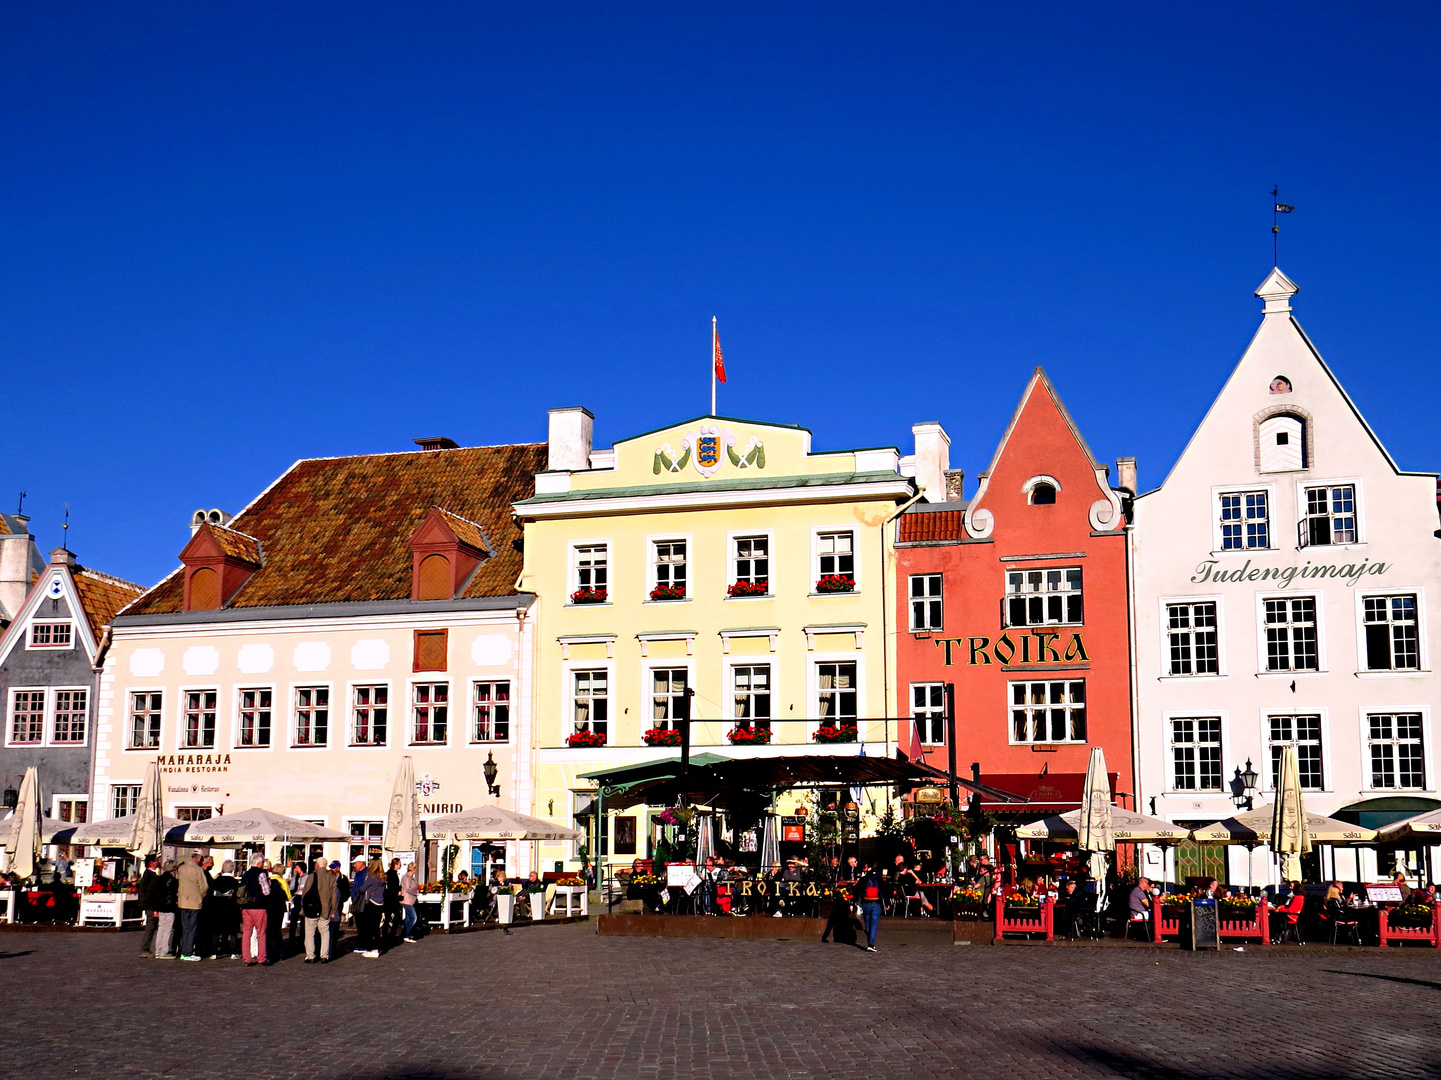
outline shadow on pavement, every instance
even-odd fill
[[[1115,1075],[1133,1080],[1212,1080],[1216,1073],[1203,1069],[1180,1069],[1158,1063],[1135,1054],[1084,1045],[1077,1045],[1067,1048],[1078,1056],[1089,1059]],[[1227,1069],[1225,1076],[1249,1080],[1274,1080],[1276,1073],[1273,1065],[1258,1063],[1251,1068]],[[1353,1080],[1353,1075],[1331,1071],[1317,1072],[1298,1069],[1285,1074],[1292,1080]]]
[[[1441,990],[1441,982],[1424,980],[1381,974],[1331,969],[1323,969],[1328,973],[1380,980],[1426,987]]]

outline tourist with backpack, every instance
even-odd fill
[[[856,895],[861,907],[862,917],[867,939],[866,951],[876,952],[875,944],[883,907],[884,885],[880,874],[868,862],[864,867],[856,888]]]

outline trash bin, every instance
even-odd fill
[[[1208,896],[1192,899],[1190,907],[1189,928],[1182,938],[1187,948],[1193,951],[1204,949],[1219,949],[1219,940],[1216,901]]]

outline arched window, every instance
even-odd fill
[[[449,560],[445,556],[438,554],[431,554],[422,560],[419,572],[418,600],[452,599],[454,590],[452,584],[451,568]]]
[[[1260,472],[1296,471],[1306,468],[1306,434],[1305,422],[1298,417],[1288,414],[1279,414],[1266,419],[1259,424]]]
[[[1030,504],[1035,505],[1049,505],[1056,503],[1056,488],[1047,482],[1039,482],[1032,487],[1030,493]]]
[[[212,567],[202,567],[195,570],[190,576],[189,589],[189,610],[217,610],[221,605],[219,574]]]

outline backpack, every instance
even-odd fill
[[[243,880],[241,880],[236,889],[234,896],[235,902],[239,907],[244,908],[251,906],[252,899],[248,889]]]
[[[313,874],[302,896],[301,909],[306,918],[320,918],[322,907],[314,875]]]

